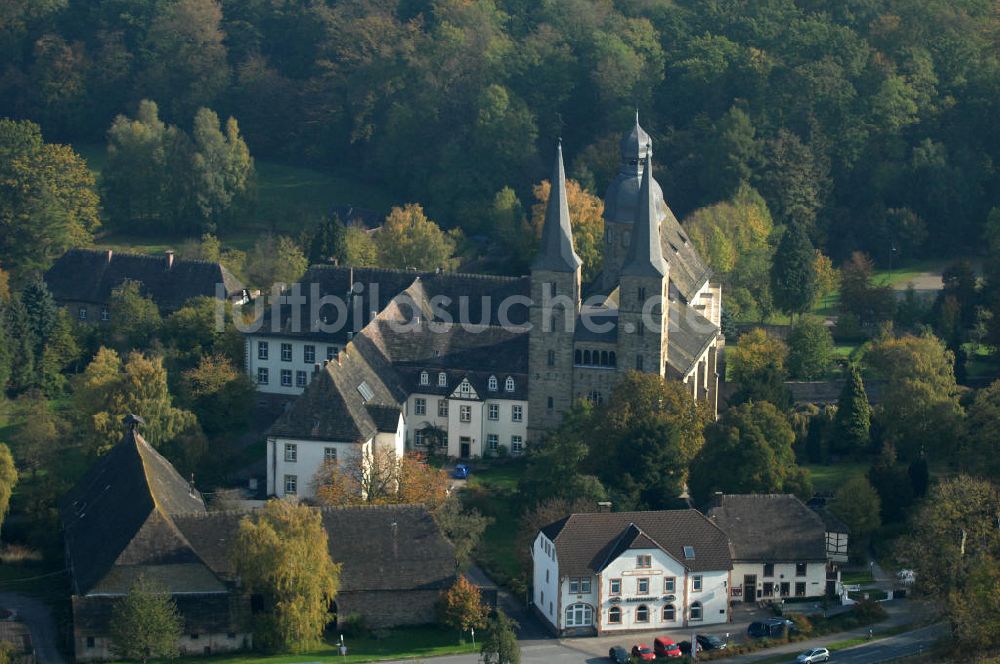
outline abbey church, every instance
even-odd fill
[[[539,251],[527,277],[514,277],[317,266],[310,269],[281,307],[264,312],[259,329],[247,335],[245,365],[263,397],[289,402],[268,435],[267,494],[312,496],[311,479],[324,462],[387,447],[396,451],[433,449],[459,459],[519,453],[553,429],[576,400],[604,401],[619,377],[629,370],[654,373],[687,384],[693,396],[718,410],[717,356],[720,345],[721,290],[668,206],[653,175],[652,141],[637,121],[620,143],[621,166],[605,197],[604,272],[591,284],[581,284],[581,261],[574,250],[561,147],[557,151]]]

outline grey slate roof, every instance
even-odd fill
[[[357,346],[352,342],[340,354],[340,361],[335,360],[328,362],[317,372],[303,392],[269,429],[268,435],[295,438],[364,443],[380,432],[387,430],[390,411],[400,412],[399,402],[382,378],[383,374],[374,370]],[[366,401],[359,388],[363,382],[374,392],[370,401]],[[393,422],[391,431],[397,428]]]
[[[700,257],[671,210],[664,204],[661,210],[660,229],[662,254],[670,266],[670,280],[686,301],[691,302],[696,292],[712,277],[712,271]]]
[[[334,561],[342,563],[340,592],[386,590],[445,589],[453,582],[456,572],[454,549],[441,533],[429,512],[420,505],[396,505],[332,508],[320,508],[323,524],[328,536],[329,553]],[[237,511],[177,515],[176,520],[181,531],[198,544],[199,553],[210,567],[221,576],[229,578],[232,574],[229,551],[236,537],[239,522],[248,513]]]
[[[619,313],[617,307],[588,307],[584,306],[576,321],[574,332],[574,341],[586,342],[616,343],[618,335],[618,317]]]
[[[784,562],[801,562],[826,560],[825,526],[821,518],[793,495],[779,494],[741,494],[722,496],[719,505],[709,510],[708,515],[729,537],[732,542],[735,561]]]
[[[573,248],[571,223],[568,207],[561,141],[557,152],[543,227],[541,242],[538,253],[532,265],[532,270],[543,270],[555,272],[574,272],[583,263]]]
[[[642,129],[639,123],[639,114],[636,110],[635,124],[631,131],[622,138],[620,142],[620,151],[623,161],[634,160],[642,160],[651,156],[652,141],[648,133]]]
[[[668,266],[663,257],[661,245],[659,215],[651,184],[652,178],[652,162],[648,159],[643,173],[639,194],[638,215],[633,225],[631,240],[626,258],[621,271],[622,275],[646,277],[664,277],[668,271]]]
[[[245,286],[219,263],[174,258],[172,266],[168,268],[168,258],[164,255],[155,256],[86,249],[71,249],[58,259],[45,274],[45,280],[56,301],[107,304],[110,300],[112,291],[128,280],[140,282],[142,292],[154,300],[163,311],[177,310],[189,299],[200,296],[216,297],[216,284],[222,284],[227,298],[242,291]]]
[[[128,431],[123,440],[97,461],[63,499],[61,509],[67,554],[75,594],[85,594],[102,584],[107,588],[113,580],[105,580],[115,565],[196,565],[201,564],[190,545],[177,530],[170,516],[173,512],[205,512],[203,500],[164,458],[149,446],[138,432]],[[217,588],[217,584],[210,584],[205,590]]]
[[[673,301],[669,303],[668,318],[668,355],[667,360],[670,367],[682,375],[686,375],[704,352],[718,336],[720,330],[697,310],[678,301]]]
[[[728,537],[707,518],[695,510],[667,510],[662,511],[573,514],[540,529],[556,545],[560,574],[565,576],[588,575],[598,572],[616,557],[633,548],[661,548],[691,571],[711,571],[732,569],[732,559]],[[695,558],[689,560],[684,557],[684,546],[694,546]]]

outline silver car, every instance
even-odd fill
[[[804,664],[811,664],[819,662],[826,662],[830,660],[830,654],[828,649],[824,648],[815,648],[804,652],[797,656],[796,662]]]

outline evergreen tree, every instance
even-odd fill
[[[860,370],[857,364],[851,364],[850,373],[845,383],[838,401],[838,408],[835,421],[835,434],[833,442],[834,451],[844,453],[856,453],[864,451],[870,443],[870,432],[872,412],[864,386]]]
[[[28,316],[28,321],[36,346],[34,356],[39,359],[43,347],[56,323],[58,307],[47,286],[40,276],[36,274],[28,280],[21,293],[21,298]]]
[[[881,516],[883,523],[898,523],[904,521],[908,515],[908,511],[914,501],[913,485],[909,475],[907,466],[898,463],[895,448],[890,444],[886,444],[868,473],[868,479],[879,495],[881,502]]]
[[[7,327],[9,335],[12,361],[10,382],[13,388],[17,390],[25,389],[33,385],[35,377],[34,367],[36,342],[30,317],[23,302],[19,296],[14,296],[7,310]]]
[[[347,255],[346,238],[346,228],[337,214],[333,214],[318,225],[315,230],[309,244],[308,255],[310,264],[322,264],[335,261],[339,264],[344,264]]]
[[[80,348],[73,330],[72,323],[68,313],[63,309],[59,309],[54,323],[38,359],[38,381],[41,388],[48,396],[53,397],[62,393],[66,386],[67,380],[63,373],[64,369],[78,360],[80,356]]]
[[[778,308],[788,314],[800,314],[808,310],[814,302],[817,290],[815,267],[815,250],[802,226],[797,223],[785,227],[785,232],[775,254],[770,276],[774,301]]]
[[[487,636],[484,640],[481,647],[481,657],[483,664],[520,664],[520,648],[518,644],[516,632],[518,623],[507,616],[499,607],[488,622],[487,629]]]
[[[1,398],[11,381],[11,377],[13,350],[14,341],[12,336],[9,331],[9,306],[4,302],[0,300],[0,396]]]
[[[126,660],[136,660],[145,664],[148,660],[175,657],[178,653],[178,643],[183,625],[183,621],[172,598],[165,588],[140,575],[129,589],[128,594],[116,602],[112,610],[110,626],[111,650],[117,657]]]

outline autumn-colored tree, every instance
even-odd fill
[[[440,602],[440,612],[441,620],[445,625],[457,629],[464,634],[472,629],[484,627],[488,614],[488,609],[482,602],[481,594],[478,588],[474,585],[463,575],[459,575],[455,582],[443,595]]]
[[[378,252],[378,259],[381,266],[399,269],[415,268],[419,270],[431,271],[442,268],[448,271],[458,266],[458,259],[454,257],[460,233],[447,233],[441,230],[436,223],[428,219],[420,205],[411,203],[401,207],[393,207],[384,224],[375,235],[375,242]]]
[[[0,529],[9,510],[10,500],[19,477],[12,454],[6,444],[0,443]]]
[[[325,461],[313,479],[316,500],[327,505],[366,504],[404,504],[423,503],[433,510],[447,498],[448,481],[446,472],[428,465],[421,455],[411,454],[398,457],[393,449],[384,447],[366,450],[343,460]]]
[[[785,365],[788,355],[787,345],[780,339],[770,336],[764,328],[755,328],[744,333],[738,338],[736,346],[728,348],[726,353],[728,369],[733,380],[741,384],[748,383],[767,370],[772,369],[781,373],[785,372]]]
[[[813,304],[817,305],[825,298],[831,295],[839,288],[840,278],[839,270],[833,266],[832,260],[817,248],[815,252],[814,269],[816,280],[816,296]]]
[[[115,351],[102,347],[77,381],[74,397],[74,412],[78,418],[81,437],[95,454],[103,454],[121,439],[121,420],[130,413],[141,415],[145,419],[144,436],[149,443],[158,447],[174,439],[182,433],[198,429],[197,419],[191,412],[174,407],[167,383],[167,374],[160,357],[146,357],[138,352],[130,353],[125,364]]]
[[[23,423],[14,439],[14,449],[20,467],[31,471],[33,478],[37,473],[44,465],[44,461],[52,454],[59,435],[59,431],[48,400],[38,390],[30,390],[19,397],[16,402],[18,414]]]
[[[345,266],[364,267],[374,266],[378,264],[378,248],[370,233],[362,227],[355,225],[349,225],[346,229],[344,235],[344,249],[345,253],[344,262]]]
[[[602,199],[585,190],[574,180],[566,179],[566,193],[573,235],[574,247],[582,262],[582,279],[584,283],[590,282],[600,274],[603,263],[604,223],[603,215],[604,207]],[[532,217],[531,222],[536,238],[540,238],[551,187],[550,180],[545,180],[533,187],[533,192],[537,202],[532,207]]]
[[[303,652],[319,644],[329,618],[328,609],[339,588],[341,565],[332,561],[329,554],[328,537],[322,523],[320,512],[304,505],[280,500],[270,500],[263,508],[241,520],[231,554],[234,567],[246,591],[262,595],[267,610],[258,614],[255,629],[255,643],[265,648],[293,652]]]
[[[246,373],[238,369],[225,355],[206,355],[201,357],[198,365],[184,372],[182,376],[182,390],[204,431],[210,436],[235,436],[246,430],[254,399],[255,388]]]
[[[431,509],[436,509],[448,496],[449,481],[446,471],[429,465],[423,454],[412,452],[404,455],[399,461],[399,475],[397,496],[400,503],[405,504],[422,504]]]

